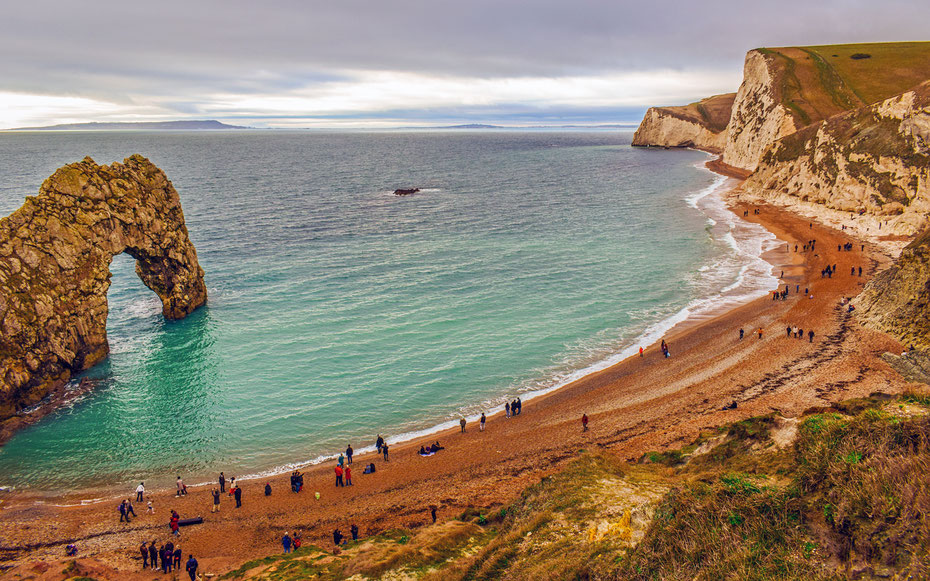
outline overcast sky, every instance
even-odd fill
[[[0,28],[0,128],[88,121],[144,121],[206,118],[259,127],[388,126],[486,122],[511,125],[638,122],[647,105],[681,104],[738,88],[745,51],[756,47],[929,39],[930,2],[923,0],[800,0],[738,1],[514,0],[328,0],[158,0],[153,2],[29,0],[3,3]]]

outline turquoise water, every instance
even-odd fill
[[[168,484],[178,472],[194,482],[220,471],[240,475],[274,471],[337,452],[351,442],[358,449],[370,444],[378,432],[396,439],[554,386],[635,347],[645,334],[655,336],[697,306],[718,300],[721,289],[743,296],[766,286],[765,276],[748,277],[759,242],[750,236],[734,236],[734,226],[702,196],[721,181],[696,165],[708,158],[699,152],[642,150],[629,147],[630,132],[251,132],[221,133],[52,133],[0,134],[0,212],[14,211],[57,166],[89,156],[106,164],[139,152],[164,169],[178,190],[208,286],[209,304],[181,322],[164,321],[157,298],[137,280],[129,256],[114,259],[108,326],[111,358],[85,374],[100,379],[97,390],[19,433],[0,450],[0,484],[44,491],[61,487],[109,487],[139,481]],[[409,197],[392,196],[393,188],[417,186],[423,192]]]

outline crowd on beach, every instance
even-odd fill
[[[154,540],[143,544],[139,549],[144,568],[168,573],[180,570],[182,557],[181,547],[170,540],[160,545]],[[236,508],[242,507],[242,488],[233,476],[227,483],[224,473],[220,472],[216,486],[211,490],[212,502],[211,513],[219,512],[223,493],[235,498]],[[355,452],[351,444],[334,460],[335,488],[353,487],[353,469]],[[180,538],[180,526],[202,522],[200,517],[182,520],[176,510],[170,510],[169,528],[173,538]],[[280,540],[285,554],[302,547],[302,531],[284,532]],[[815,330],[788,323],[785,328],[787,338],[806,339],[812,344],[816,336]],[[128,498],[121,501],[118,507],[121,523],[137,517],[132,500]],[[302,494],[305,485],[304,474],[294,469],[290,476],[290,487],[293,494]],[[522,415],[522,402],[519,397],[504,404],[504,419]],[[375,443],[375,453],[389,463],[389,446],[382,435],[378,434]],[[446,448],[437,441],[429,445],[421,445],[416,452],[421,457],[431,456]],[[794,252],[816,252],[817,239],[794,245]],[[785,284],[784,289],[773,290],[773,300],[787,300],[792,293],[791,284]],[[332,534],[334,546],[339,547],[348,542],[349,538],[337,527]],[[188,495],[187,487],[179,474],[176,485],[177,489],[175,498],[180,499]],[[196,578],[197,560],[191,554],[185,566],[192,580]],[[838,264],[828,264],[821,271],[821,278],[831,278],[838,270]],[[140,483],[136,490],[135,503],[145,502],[145,483]],[[793,291],[795,295],[814,298],[807,286],[801,294],[801,283],[795,283]],[[672,356],[668,342],[663,338],[660,344],[661,353],[666,359]],[[363,474],[370,475],[377,472],[375,462],[369,462],[364,466]],[[358,540],[360,530],[353,522],[349,528],[351,540]],[[581,415],[582,433],[589,430],[589,418],[586,413]],[[484,432],[488,421],[483,411],[478,422],[480,432]],[[854,250],[851,241],[837,246],[840,252]],[[851,266],[850,275],[862,277],[862,267]],[[468,421],[462,416],[459,423],[461,433],[466,433]],[[272,490],[270,482],[264,484],[264,496],[271,496]],[[147,514],[154,514],[154,507],[150,498],[147,505]],[[430,506],[432,521],[436,522],[436,506]],[[759,340],[763,339],[764,329],[760,327],[756,330]],[[744,339],[746,330],[739,328],[739,341]],[[843,302],[851,313],[853,308],[847,298]],[[645,357],[646,351],[639,346],[639,357]],[[723,409],[736,409],[735,401]],[[314,497],[320,501],[320,492],[314,492]],[[72,551],[73,544],[67,550]]]

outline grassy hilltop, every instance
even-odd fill
[[[930,78],[930,42],[897,42],[791,47],[765,48],[757,50],[774,58],[781,66],[782,75],[780,83],[782,102],[793,113],[800,127],[849,110],[872,104],[908,90]]]

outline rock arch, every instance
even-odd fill
[[[106,357],[109,351],[106,334],[107,293],[110,283],[110,264],[114,256],[124,252],[136,259],[136,272],[144,284],[159,295],[166,319],[182,319],[207,300],[206,289],[194,246],[188,236],[178,194],[163,172],[144,157],[135,154],[122,162],[102,167],[89,158],[60,168],[42,184],[38,196],[28,197],[22,207],[0,221],[0,411],[0,423],[11,419],[23,407],[32,405],[66,383],[74,373],[89,368]]]

